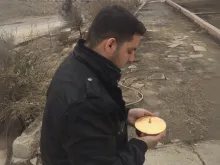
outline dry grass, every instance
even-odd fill
[[[14,118],[22,116],[25,121],[32,120],[38,115],[40,114],[43,108],[45,100],[45,96],[46,88],[39,84],[43,83],[47,77],[47,73],[45,69],[39,67],[40,62],[43,54],[40,49],[38,49],[37,45],[32,45],[30,44],[16,48],[13,45],[13,40],[5,37],[1,37],[0,42],[1,63],[0,64],[0,86],[1,90],[0,101],[0,110],[0,121],[6,120],[9,116]],[[30,50],[34,48],[34,51]]]
[[[98,12],[103,8],[110,5],[119,5],[124,7],[128,9],[130,12],[134,13],[136,9],[137,9],[140,4],[140,0],[98,0],[96,1],[90,2],[90,3],[84,6],[84,11],[88,12],[86,13],[85,13],[87,18],[91,21],[92,21]]]
[[[92,1],[88,3],[79,3],[75,1],[74,2],[71,0],[65,0],[62,5],[61,9],[59,13],[63,19],[63,20],[67,22],[71,28],[76,29],[80,34],[81,39],[82,37],[82,30],[81,30],[84,23],[88,22],[92,22],[92,21],[98,12],[105,7],[111,5],[118,5],[122,6],[126,8],[130,11],[134,13],[134,12],[138,7],[140,4],[140,0],[100,0]]]

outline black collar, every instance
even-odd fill
[[[74,53],[78,59],[79,58],[85,62],[91,69],[95,71],[96,75],[103,81],[106,83],[111,83],[111,85],[117,85],[121,77],[121,70],[115,66],[112,62],[94,51],[85,46],[85,40],[81,39],[80,39],[75,47],[74,52]]]
[[[85,46],[85,40],[80,39],[82,40],[79,40],[73,52],[77,59],[81,60],[84,63],[94,71],[97,76],[103,83],[103,84],[110,95],[116,102],[120,107],[121,111],[119,111],[120,117],[121,120],[125,120],[127,115],[127,113],[125,109],[125,103],[122,96],[122,92],[120,88],[118,86],[118,81],[120,80],[121,74],[121,70],[116,67],[113,63],[99,54]]]

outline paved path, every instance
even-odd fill
[[[130,71],[126,70],[124,83],[128,83],[128,77],[136,78],[138,80],[133,80],[131,84],[135,87],[134,81],[145,85],[141,88],[137,87],[146,96],[140,106],[157,111],[160,111],[161,115],[168,123],[168,138],[166,142],[176,138],[186,141],[192,141],[196,139],[209,139],[196,144],[182,143],[170,143],[167,145],[158,146],[157,149],[148,151],[146,155],[146,160],[144,165],[220,165],[220,158],[219,154],[220,148],[220,138],[219,129],[220,115],[219,108],[220,96],[219,87],[220,63],[219,55],[220,51],[219,45],[214,42],[211,38],[198,27],[179,13],[174,11],[167,4],[156,1],[145,6],[140,12],[139,17],[144,23],[148,30],[148,34],[144,39],[140,49],[137,53],[137,58],[142,59],[135,63],[136,70]],[[197,50],[198,46],[201,48],[205,48],[205,50]],[[206,105],[207,100],[213,104]],[[155,79],[148,79],[154,75]],[[159,73],[157,77],[155,73]]]
[[[220,163],[220,158],[219,154],[220,148],[220,141],[206,141],[208,142],[203,142],[193,145],[188,145],[180,143],[172,144],[164,146],[162,146],[159,148],[155,150],[149,151],[146,155],[146,161],[144,165],[219,165]]]
[[[166,143],[173,139],[179,139],[183,141],[204,140],[220,140],[220,125],[220,85],[220,47],[206,32],[180,13],[175,11],[168,5],[159,1],[151,1],[151,3],[145,5],[138,15],[139,19],[144,23],[148,30],[147,34],[143,38],[141,45],[136,54],[137,61],[123,70],[122,83],[125,85],[136,88],[144,94],[144,98],[137,106],[146,108],[152,111],[159,111],[162,118],[167,122],[168,128],[168,133]],[[128,103],[138,99],[129,97],[135,95],[133,91],[124,89],[123,93],[126,98]]]
[[[10,22],[4,25],[1,25],[0,28],[0,35],[8,35],[13,34],[15,38],[15,43],[18,44],[23,42],[27,40],[33,39],[40,36],[48,34],[49,32],[64,25],[64,22],[61,21],[58,16],[50,16],[46,17],[29,17],[24,19],[18,20],[13,20],[13,22]]]

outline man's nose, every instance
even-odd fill
[[[133,55],[129,57],[128,61],[129,63],[133,63],[134,61],[134,53]]]

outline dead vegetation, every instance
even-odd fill
[[[82,31],[82,27],[87,23],[93,22],[92,21],[98,12],[105,7],[111,5],[119,5],[124,7],[128,9],[129,11],[134,12],[140,4],[140,0],[99,0],[87,2],[81,2],[69,0],[64,0],[64,1],[60,9],[59,13],[63,20],[67,22],[68,26],[75,30],[77,30],[79,33],[81,39],[83,36]]]
[[[20,136],[22,132],[37,116],[41,116],[44,108],[46,97],[46,92],[50,81],[55,71],[59,65],[68,54],[69,51],[72,50],[72,43],[68,42],[69,45],[62,43],[57,40],[57,36],[49,36],[42,37],[32,41],[27,41],[20,45],[16,46],[14,44],[14,39],[13,35],[5,35],[0,37],[0,124],[1,122],[0,132],[5,138],[7,142],[7,155],[6,164],[11,160],[12,152],[12,144],[16,137]]]
[[[29,51],[27,47],[14,48],[13,43],[8,41],[9,40],[2,37],[1,38],[0,42],[1,52],[0,76],[1,88],[2,88],[1,93],[1,102],[0,121],[3,121],[9,117],[14,116],[15,118],[19,116],[23,117],[25,121],[27,121],[33,118],[38,115],[43,106],[42,103],[44,103],[42,97],[44,90],[39,88],[39,83],[44,80],[45,73],[38,69],[36,69],[37,63],[41,55],[36,52]]]
[[[47,89],[52,76],[59,65],[72,48],[72,42],[70,41],[63,43],[57,40],[57,35],[52,36],[50,35],[31,41],[28,40],[21,45],[17,46],[14,45],[14,40],[13,35],[5,35],[0,37],[0,104],[0,122],[6,121],[10,118],[21,118],[27,125],[34,120],[37,116],[42,114],[45,103]]]
[[[134,13],[137,8],[140,4],[140,0],[96,0],[98,1],[93,1],[86,5],[85,6],[85,11],[87,11],[87,15],[86,18],[87,16],[90,20],[94,20],[93,19],[100,10],[105,7],[111,5],[118,5],[122,6],[126,8],[131,12]]]

